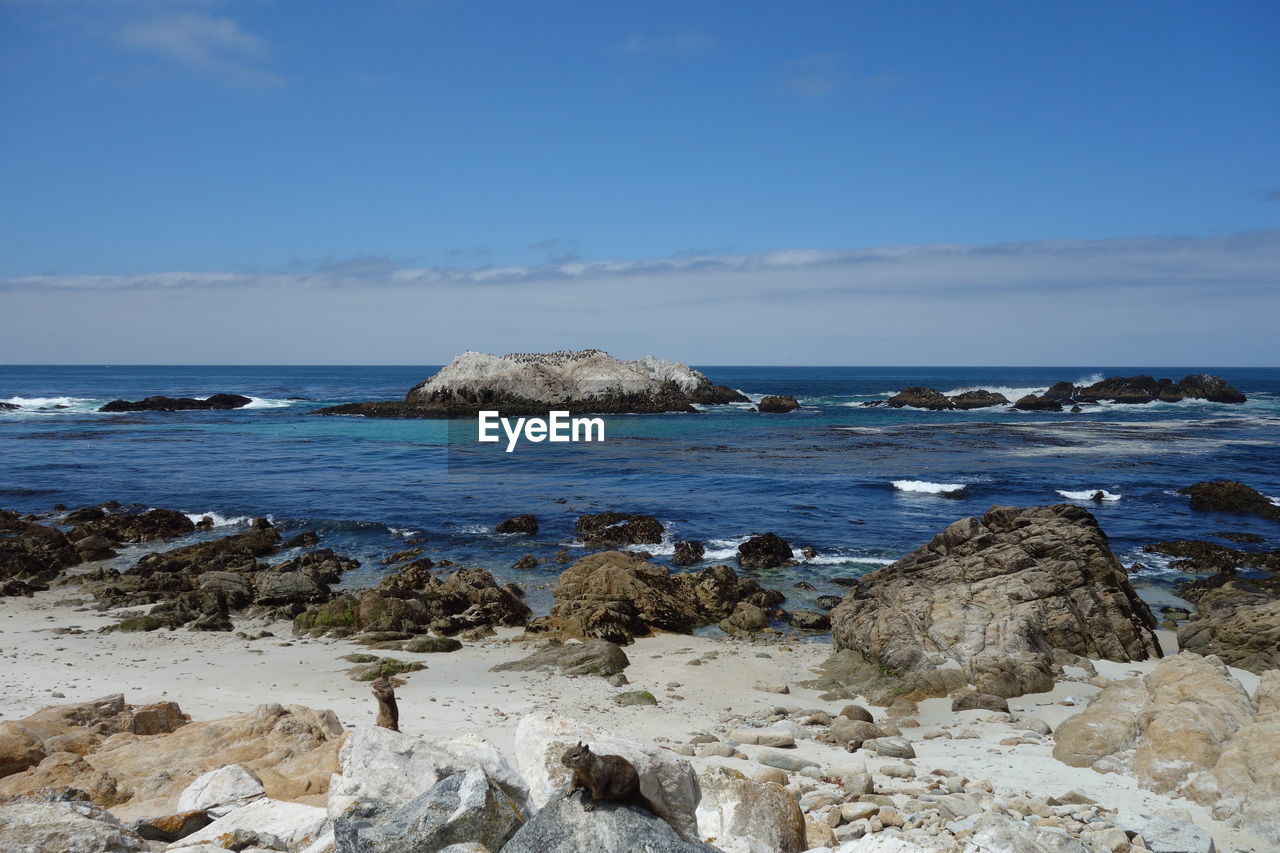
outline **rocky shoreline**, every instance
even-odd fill
[[[1263,543],[1152,543],[1152,550],[1204,565],[1204,582],[1186,590],[1195,612],[1154,614],[1137,595],[1090,512],[1076,506],[1001,508],[956,522],[902,560],[856,580],[826,613],[787,609],[786,591],[768,588],[752,576],[792,560],[792,545],[770,532],[740,545],[736,564],[674,572],[634,550],[664,537],[656,518],[618,512],[581,516],[578,532],[593,551],[562,569],[546,616],[531,612],[521,586],[412,548],[387,556],[387,573],[375,587],[344,589],[341,579],[358,565],[305,532],[286,541],[266,518],[213,539],[206,523],[166,509],[133,512],[109,503],[36,518],[0,512],[0,582],[7,593],[0,648],[9,660],[0,710],[0,845],[34,837],[75,850],[439,850],[632,849],[638,838],[670,850],[893,851],[995,849],[1067,851],[1266,850],[1280,842],[1279,814],[1277,595],[1239,567],[1276,568]],[[578,740],[632,760],[657,815],[625,805],[585,813],[564,789],[558,754]],[[1246,485],[1223,481],[1189,487],[1197,512],[1264,511]],[[404,734],[358,724],[376,707],[363,682],[394,678]],[[122,571],[93,563],[142,542],[156,548]],[[538,519],[524,514],[500,523],[511,536],[536,533]],[[697,566],[701,543],[681,542],[676,550]]]
[[[1079,411],[1081,406],[1103,402],[1138,405],[1159,402],[1181,402],[1185,400],[1202,400],[1215,403],[1240,404],[1247,402],[1247,397],[1221,378],[1208,374],[1192,374],[1177,382],[1167,378],[1159,379],[1144,375],[1106,378],[1089,385],[1076,385],[1067,381],[1057,382],[1041,394],[1027,394],[1011,402],[1004,394],[983,389],[975,389],[948,396],[932,388],[917,386],[904,389],[884,402],[876,401],[862,404],[866,406],[908,407],[934,411],[978,409],[1005,406],[1024,411]]]

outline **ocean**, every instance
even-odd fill
[[[780,416],[749,412],[749,403],[708,408],[701,414],[607,416],[604,444],[522,444],[513,452],[475,442],[475,421],[384,420],[307,414],[323,405],[400,397],[439,366],[122,366],[0,366],[0,399],[21,408],[0,414],[0,507],[36,513],[112,501],[214,516],[223,535],[254,516],[269,516],[286,536],[308,528],[321,532],[323,545],[363,561],[343,585],[368,585],[386,572],[382,557],[424,537],[427,556],[485,568],[501,579],[526,583],[534,612],[545,612],[559,567],[550,558],[560,549],[583,553],[573,534],[577,515],[608,510],[653,514],[667,526],[667,542],[646,547],[658,561],[669,559],[675,539],[699,539],[706,545],[706,565],[729,560],[749,534],[771,531],[817,553],[794,567],[755,573],[761,582],[787,592],[789,608],[807,607],[816,595],[845,593],[832,579],[858,576],[899,558],[957,519],[997,505],[1040,505],[1077,500],[1095,514],[1144,598],[1153,605],[1176,602],[1172,585],[1188,577],[1169,568],[1169,559],[1141,552],[1144,543],[1236,531],[1263,534],[1274,546],[1274,523],[1246,516],[1193,513],[1176,489],[1202,480],[1238,479],[1273,497],[1280,495],[1280,369],[1129,367],[986,368],[725,366],[700,368],[715,382],[731,385],[748,395],[797,394],[804,408]],[[1002,408],[953,413],[864,407],[909,385],[925,385],[949,393],[980,386],[1014,399],[1064,379],[1084,383],[1103,376],[1145,374],[1176,379],[1195,371],[1219,374],[1251,398],[1243,406],[1190,402],[1091,406],[1078,413],[1021,413]],[[95,410],[110,399],[153,395],[202,396],[220,392],[246,394],[255,403],[234,411],[106,414]],[[493,533],[501,519],[533,512],[542,528],[534,538]],[[511,563],[526,553],[548,561],[536,569],[514,570]],[[1083,499],[1098,489],[1114,499],[1097,504]],[[958,500],[941,494],[961,486]]]

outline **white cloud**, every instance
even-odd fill
[[[127,23],[118,30],[115,40],[123,46],[152,53],[212,75],[234,85],[258,88],[281,86],[285,81],[283,77],[262,67],[261,63],[270,56],[270,45],[262,38],[246,31],[235,19],[196,11],[185,11],[155,15]]]

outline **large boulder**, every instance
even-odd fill
[[[1012,407],[1016,409],[1026,411],[1062,411],[1063,405],[1061,401],[1057,399],[1031,394],[1027,394],[1017,400]]]
[[[696,811],[700,836],[727,853],[798,853],[806,849],[806,833],[804,816],[796,799],[787,789],[777,783],[757,781],[732,768],[714,767],[699,776],[702,797]]]
[[[89,853],[143,851],[153,849],[144,839],[131,830],[125,828],[108,813],[81,802],[52,802],[48,803],[16,803],[0,806],[0,849],[10,853]]]
[[[1033,508],[994,507],[980,518],[963,518],[896,563],[865,576],[832,614],[834,650],[850,649],[910,685],[933,695],[945,695],[955,686],[945,670],[957,668],[978,691],[1008,697],[1051,689],[1060,659],[1080,656],[1120,661],[1140,660],[1161,655],[1152,613],[1133,588],[1095,519],[1085,509],[1068,505]]]
[[[261,799],[229,812],[201,829],[181,840],[181,847],[197,847],[204,844],[238,850],[253,847],[280,850],[301,850],[321,838],[329,816],[324,808],[299,803],[267,799]]]
[[[1247,397],[1229,384],[1222,378],[1208,374],[1196,374],[1186,376],[1178,383],[1178,387],[1182,394],[1189,398],[1205,399],[1211,402],[1234,404],[1240,404],[1247,401]]]
[[[1193,617],[1178,626],[1178,648],[1204,655],[1216,655],[1227,664],[1257,673],[1280,668],[1280,597],[1246,579],[1218,576],[1222,583],[1207,584],[1186,596],[1197,605]]]
[[[999,405],[1008,405],[1010,401],[1001,393],[981,389],[962,392],[949,398],[956,409],[967,410],[992,407]]]
[[[585,556],[562,573],[554,589],[554,603],[549,616],[530,623],[529,631],[557,633],[567,637],[598,638],[621,644],[630,643],[636,636],[648,636],[655,629],[678,633],[689,633],[695,628],[730,616],[741,600],[771,609],[783,600],[780,593],[762,589],[754,580],[741,578],[728,566],[717,566],[695,573],[673,574],[668,567],[652,564],[628,552],[608,551]]]
[[[1280,848],[1280,670],[1271,670],[1263,674],[1255,695],[1256,713],[1252,721],[1238,729],[1229,744],[1223,749],[1213,772],[1219,795],[1215,803],[1212,798],[1213,790],[1208,791],[1207,803],[1242,817],[1246,828]]]
[[[1053,755],[1057,760],[1074,767],[1091,767],[1101,760],[1134,748],[1141,733],[1139,715],[1147,701],[1148,693],[1142,680],[1137,678],[1111,682],[1092,702],[1085,710],[1066,719],[1055,729]]]
[[[935,389],[919,386],[912,386],[904,389],[888,399],[887,405],[894,408],[908,407],[932,410],[944,410],[956,408],[956,404],[949,398]]]
[[[785,540],[770,531],[760,535],[753,536],[738,546],[738,558],[740,567],[746,569],[761,569],[776,568],[784,565],[793,558],[792,548]]]
[[[0,510],[0,581],[10,580],[33,581],[39,584],[54,579],[63,569],[79,564],[81,558],[66,535],[56,529],[25,520],[16,512]]]
[[[241,408],[253,402],[252,398],[235,394],[217,393],[203,399],[193,398],[175,398],[164,396],[153,396],[137,401],[130,401],[122,399],[116,399],[100,407],[99,411],[108,413],[158,411],[165,412],[196,410],[227,410]]]
[[[47,756],[36,765],[0,779],[0,801],[46,787],[73,787],[85,791],[95,805],[111,808],[117,815],[146,816],[175,813],[179,797],[201,775],[230,764],[240,764],[259,779],[268,796],[286,800],[325,794],[332,774],[337,770],[337,754],[345,732],[332,711],[317,711],[301,706],[264,705],[244,714],[202,722],[186,722],[176,707],[144,706],[146,725],[128,705],[115,719],[135,721],[125,730],[98,733],[76,724],[44,741]]]
[[[1271,502],[1269,498],[1251,487],[1237,481],[1221,480],[1223,481],[1201,482],[1178,490],[1178,493],[1190,496],[1190,508],[1197,511],[1214,511],[1238,514],[1248,514],[1275,521],[1280,521],[1280,507]]]
[[[219,816],[239,807],[266,796],[266,790],[257,776],[240,764],[231,764],[210,771],[196,778],[178,797],[177,807],[180,812],[198,811],[214,812]]]
[[[1102,400],[1124,404],[1144,404],[1156,400],[1162,387],[1167,387],[1171,384],[1170,380],[1157,380],[1145,374],[1131,377],[1109,377],[1079,389],[1078,398],[1088,400]]]
[[[535,515],[530,514],[523,514],[506,519],[495,527],[495,532],[503,534],[517,534],[536,535],[539,528]]]
[[[540,810],[559,798],[571,781],[570,771],[560,762],[564,752],[581,741],[588,744],[596,754],[620,754],[634,765],[639,775],[641,792],[654,807],[655,812],[687,839],[697,838],[698,825],[695,811],[701,796],[699,784],[691,766],[673,752],[652,744],[630,741],[550,713],[534,713],[521,719],[516,732],[516,758],[520,772],[529,785],[530,810]]]
[[[765,395],[757,405],[757,411],[763,413],[787,413],[799,408],[800,404],[794,395],[783,396]]]
[[[335,853],[419,853],[442,850],[454,844],[475,843],[491,850],[500,850],[522,824],[523,820],[519,805],[511,800],[504,791],[490,780],[482,768],[476,766],[449,775],[428,790],[391,811],[380,814],[367,821],[344,815],[334,821]]]
[[[520,660],[503,663],[491,667],[491,671],[558,671],[571,676],[593,675],[608,676],[620,673],[631,663],[622,648],[605,640],[593,639],[583,642],[553,643]]]
[[[680,567],[687,567],[696,565],[704,560],[705,549],[702,543],[698,541],[691,540],[675,542],[672,560],[673,565]]]
[[[91,536],[102,536],[115,543],[142,543],[166,540],[196,532],[195,523],[185,514],[171,509],[152,509],[139,513],[101,513],[101,517],[82,521],[73,528],[69,538],[78,543]]]
[[[662,542],[664,527],[654,516],[614,512],[581,515],[576,521],[575,530],[587,548],[613,548],[646,544],[656,544]]]
[[[718,853],[719,848],[695,840],[685,841],[665,822],[641,807],[611,802],[602,802],[591,811],[585,811],[586,795],[580,792],[568,798],[557,796],[526,823],[502,849],[502,853],[621,853]]]

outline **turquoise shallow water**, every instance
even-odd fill
[[[384,569],[376,561],[411,537],[426,535],[428,553],[531,583],[532,604],[544,607],[555,567],[516,572],[509,565],[526,551],[542,558],[573,544],[573,521],[579,514],[607,509],[652,513],[666,524],[671,539],[694,538],[707,542],[709,560],[727,560],[745,535],[770,530],[819,552],[813,560],[760,577],[797,598],[840,590],[828,578],[861,574],[902,555],[959,517],[980,513],[992,504],[1045,504],[1066,500],[1058,492],[1106,490],[1121,499],[1090,506],[1126,563],[1142,561],[1134,576],[1148,601],[1165,601],[1179,575],[1139,551],[1141,544],[1162,539],[1209,536],[1223,530],[1261,533],[1276,548],[1276,525],[1251,518],[1192,513],[1176,488],[1204,479],[1241,479],[1269,495],[1280,495],[1280,369],[1062,367],[1014,368],[706,367],[704,373],[751,395],[797,393],[805,407],[788,415],[758,415],[745,406],[709,407],[706,413],[607,417],[605,444],[524,444],[514,453],[474,442],[474,422],[398,421],[309,416],[321,404],[399,397],[436,367],[56,367],[0,366],[0,399],[21,405],[17,412],[0,413],[0,507],[37,512],[110,500],[218,514],[223,520],[270,514],[284,529],[320,528],[328,545],[367,562],[347,583],[365,583]],[[1015,396],[1066,379],[1141,373],[1176,378],[1204,370],[1220,374],[1251,398],[1239,407],[1198,402],[1090,406],[1082,413],[932,412],[862,407],[908,385],[927,385],[946,392],[980,386]],[[94,410],[108,399],[156,394],[203,396],[219,391],[254,396],[252,407],[228,412],[101,414]],[[543,530],[531,540],[493,534],[496,522],[523,511],[537,514]],[[929,492],[930,484],[964,485],[959,501]],[[797,593],[791,586],[803,578],[819,586],[816,594]],[[666,542],[651,549],[660,560],[671,552]]]

